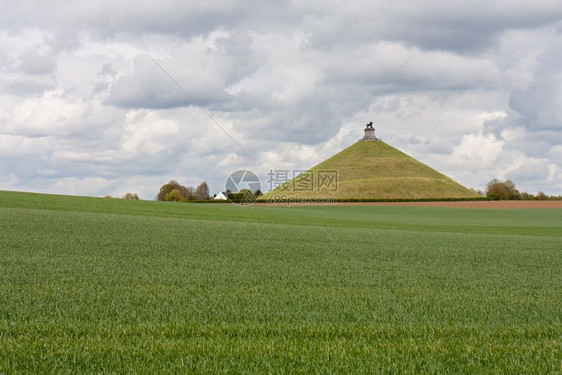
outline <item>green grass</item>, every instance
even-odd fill
[[[562,210],[487,210],[401,206],[281,207],[166,203],[0,192],[0,373],[157,372],[252,373],[558,373],[562,372]]]
[[[406,199],[451,198],[475,198],[479,196],[451,179],[389,145],[381,141],[359,141],[335,155],[310,169],[309,173],[320,170],[338,170],[338,182],[337,191],[331,191],[322,188],[318,191],[319,184],[314,184],[311,191],[297,191],[292,188],[293,181],[288,182],[275,190],[265,195],[262,199],[280,195],[305,197],[322,196],[332,196],[339,199]]]

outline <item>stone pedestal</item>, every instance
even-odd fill
[[[368,127],[364,129],[364,137],[360,140],[367,141],[375,141],[379,140],[375,135],[375,129],[371,127]]]

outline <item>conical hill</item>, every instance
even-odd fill
[[[378,140],[361,140],[310,169],[291,181],[287,182],[265,195],[262,199],[267,199],[276,195],[283,195],[288,198],[295,197],[309,198],[314,197],[333,197],[340,199],[442,199],[475,198],[479,196],[451,179],[393,147],[377,139]],[[337,173],[337,183],[334,185],[334,177]]]

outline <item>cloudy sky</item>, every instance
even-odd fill
[[[136,192],[144,199],[153,199],[162,184],[173,178],[186,185],[196,185],[206,179],[214,193],[223,190],[227,175],[240,168],[251,169],[266,182],[269,169],[301,169],[310,167],[360,139],[365,122],[373,121],[379,137],[468,187],[482,188],[492,178],[512,178],[520,190],[562,195],[562,1],[526,1],[276,1],[269,3],[258,1],[19,1],[0,0],[0,189],[98,196]],[[335,132],[356,110],[360,109],[340,131]],[[379,89],[407,60],[407,64]],[[205,111],[188,98],[189,94]],[[378,90],[378,94],[361,107]]]

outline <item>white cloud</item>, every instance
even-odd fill
[[[381,138],[468,186],[483,187],[490,178],[511,176],[523,190],[562,194],[562,136],[560,39],[562,5],[559,1],[527,2],[401,2],[389,4],[379,1],[273,3],[193,2],[53,2],[47,5],[25,0],[10,4],[0,16],[0,138],[0,188],[94,195],[121,195],[130,190],[152,199],[160,185],[173,178],[194,186],[206,178],[215,192],[221,190],[226,176],[235,169],[248,168],[265,175],[271,168],[307,168],[360,139],[364,123],[373,121]],[[238,146],[161,71],[151,57],[179,82],[237,142]],[[336,134],[337,130],[412,53],[416,56]],[[336,132],[315,156],[316,150]]]
[[[473,163],[477,165],[491,166],[492,163],[495,162],[500,155],[505,141],[498,140],[492,135],[484,135],[481,133],[475,134],[470,134],[463,136],[459,145],[454,147],[451,159],[455,163],[465,165],[469,163]]]

